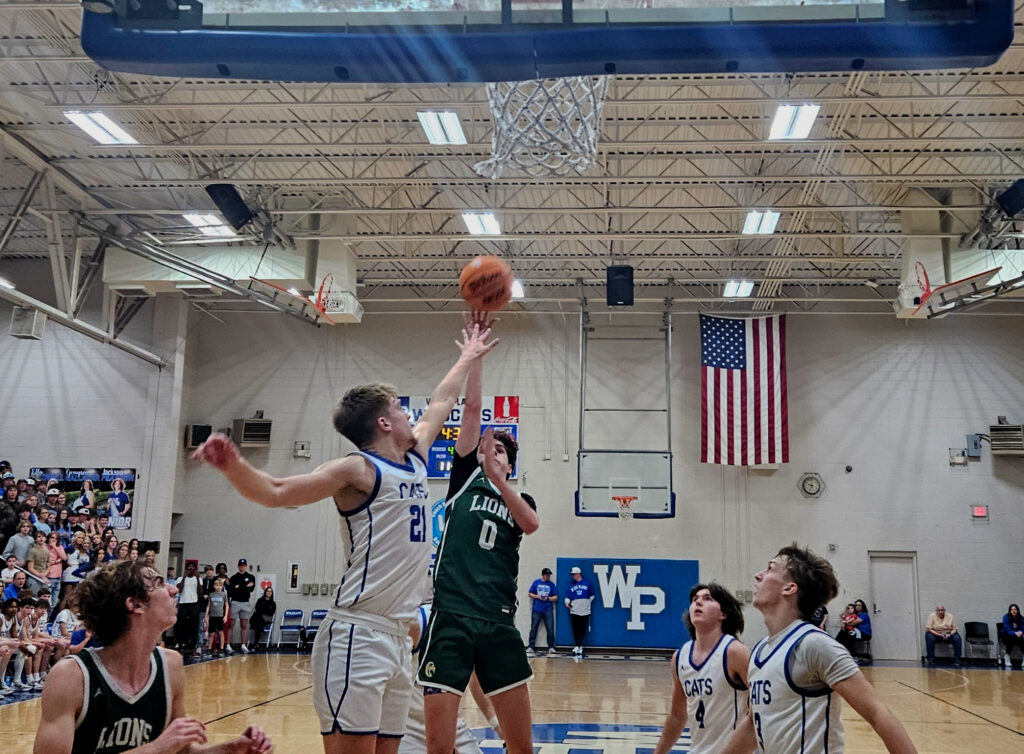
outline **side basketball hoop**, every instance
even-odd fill
[[[542,178],[584,172],[595,164],[601,114],[609,83],[608,76],[577,76],[554,79],[488,83],[487,96],[493,119],[492,158],[475,164],[474,170],[483,177],[497,179],[505,169],[520,170],[533,177]]]
[[[915,280],[908,279],[901,282],[898,288],[899,303],[904,308],[911,308],[919,306],[927,299],[931,292],[930,280],[927,271],[922,262],[918,261],[915,264]]]
[[[633,504],[638,500],[637,496],[616,495],[611,498],[614,502],[618,503],[619,509],[618,514],[619,520],[632,520],[634,516]]]

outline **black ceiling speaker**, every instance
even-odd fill
[[[997,203],[1007,217],[1012,218],[1024,209],[1024,179],[1018,179],[1005,191],[996,198]]]
[[[209,184],[204,188],[208,194],[229,224],[237,231],[253,219],[254,213],[247,205],[235,187],[231,184]]]
[[[634,302],[633,279],[633,267],[626,265],[607,266],[606,288],[607,306],[632,306]]]

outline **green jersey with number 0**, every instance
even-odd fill
[[[452,477],[445,509],[444,532],[437,553],[434,574],[433,610],[446,612],[498,623],[513,624],[517,605],[517,585],[519,561],[519,547],[523,533],[497,491],[484,474],[478,463],[475,452],[465,457],[456,456],[453,462]],[[523,498],[534,508],[532,499],[524,494]]]

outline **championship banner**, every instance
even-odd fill
[[[94,513],[99,516],[108,515],[108,525],[115,529],[131,529],[135,496],[136,469],[99,467],[79,468],[55,467],[32,467],[28,473],[33,479],[47,481],[48,489],[56,487],[64,497],[64,504],[72,511]]]
[[[584,581],[590,582],[594,593],[589,630],[585,639],[584,647],[613,647],[663,649],[679,648],[689,637],[682,617],[689,607],[689,591],[699,580],[699,560],[687,560],[598,558],[557,558],[556,579],[559,600],[556,604],[556,643],[560,646],[570,646],[574,644],[569,613],[564,601],[574,582],[570,573],[571,568],[580,567]]]
[[[427,460],[428,479],[447,479],[450,475],[454,453],[454,447],[459,435],[465,403],[464,397],[460,397],[445,422],[430,449]],[[481,411],[481,432],[490,428],[506,432],[518,441],[519,409],[519,396],[484,396]],[[419,420],[429,404],[429,397],[409,396],[399,396],[400,405],[409,412],[414,422]],[[512,479],[517,477],[518,463],[512,474]]]

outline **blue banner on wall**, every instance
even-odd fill
[[[574,582],[569,570],[576,565],[581,569],[583,579],[590,583],[595,593],[589,630],[584,643],[584,647],[677,648],[688,639],[682,615],[688,608],[689,589],[699,581],[699,561],[693,560],[634,559],[610,558],[558,558],[556,578],[559,597],[556,619],[556,639],[559,646],[572,646],[574,642],[565,598]]]

